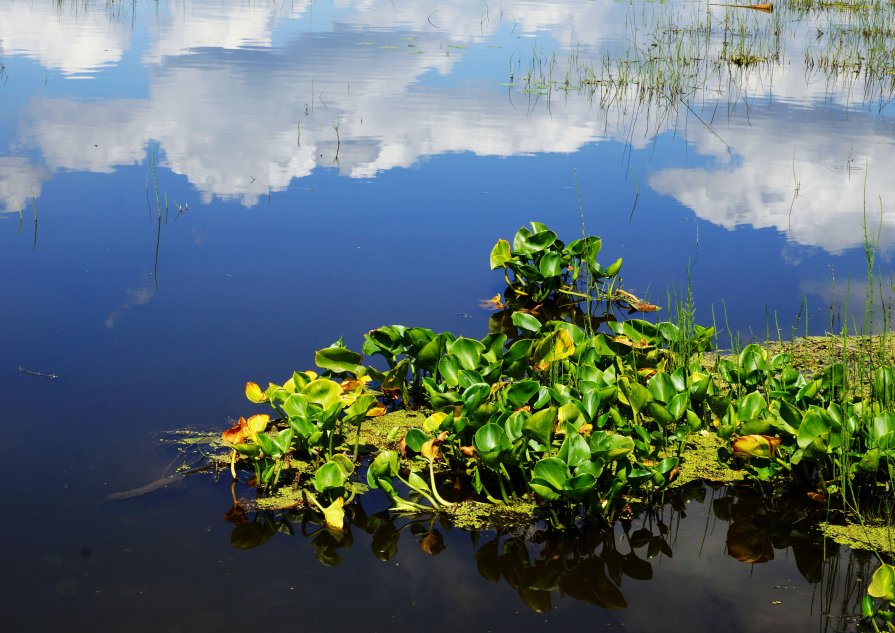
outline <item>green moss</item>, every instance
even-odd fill
[[[850,523],[843,525],[834,525],[823,521],[820,525],[822,533],[836,542],[854,549],[871,551],[895,555],[895,532],[892,525],[865,525]]]
[[[361,435],[360,442],[363,449],[366,453],[376,452],[393,445],[406,434],[407,430],[421,427],[428,413],[420,411],[410,411],[401,409],[377,417],[367,418],[361,428]],[[389,439],[390,435],[396,439]],[[350,440],[353,441],[353,434]]]
[[[260,510],[280,510],[292,508],[303,505],[302,489],[295,486],[284,486],[275,490],[273,494],[266,497],[258,498],[255,502],[256,507]]]
[[[727,444],[714,433],[703,431],[691,435],[682,456],[679,476],[672,482],[671,487],[679,487],[697,480],[705,480],[717,483],[732,483],[746,479],[746,471],[731,469],[718,460],[718,450]]]
[[[494,529],[501,531],[511,531],[525,528],[532,523],[536,507],[532,502],[522,499],[511,499],[510,503],[504,504],[494,504],[469,501],[457,504],[445,513],[449,518],[453,525],[461,529],[475,531]]]

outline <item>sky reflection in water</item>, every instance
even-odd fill
[[[865,224],[873,235],[881,219],[878,280],[887,288],[895,222],[895,135],[888,82],[853,73],[830,75],[804,63],[825,53],[815,18],[780,7],[771,15],[687,3],[543,2],[286,2],[55,3],[2,0],[0,27],[0,294],[4,417],[16,422],[8,440],[10,483],[19,516],[5,593],[17,605],[8,630],[45,630],[58,623],[43,607],[59,599],[85,622],[114,630],[124,613],[166,614],[165,630],[271,619],[270,613],[229,613],[234,585],[248,585],[249,602],[266,603],[319,625],[334,586],[374,595],[368,611],[415,586],[418,607],[379,611],[378,628],[418,626],[447,603],[469,623],[540,622],[504,583],[493,603],[482,600],[495,589],[475,573],[464,537],[447,536],[448,549],[433,560],[405,553],[387,567],[351,550],[337,575],[316,564],[302,541],[281,539],[249,552],[231,550],[221,515],[229,494],[224,485],[194,484],[116,505],[97,505],[110,493],[154,481],[174,456],[154,444],[160,431],[190,425],[225,428],[228,418],[246,413],[242,384],[274,380],[311,364],[313,351],[340,337],[356,347],[363,332],[384,323],[407,323],[481,338],[488,324],[478,300],[502,291],[502,279],[486,270],[490,246],[534,218],[571,240],[581,233],[580,202],[587,230],[604,237],[604,262],[623,256],[625,287],[662,306],[686,292],[688,267],[700,323],[716,321],[749,339],[803,332],[829,329],[831,308],[842,319],[849,286],[851,310],[863,302]],[[713,631],[738,603],[739,587],[748,583],[762,617],[771,607],[770,585],[791,582],[808,596],[813,590],[787,561],[749,568],[725,557],[723,529],[701,554],[689,537],[674,545],[675,557],[656,565],[655,579],[623,587],[631,608],[616,615],[562,603],[550,621],[596,617],[629,630],[651,630],[672,620],[692,629],[703,602],[667,614],[668,594],[687,582],[711,594]],[[705,62],[685,107],[669,107],[667,97],[585,82],[632,50],[668,52],[678,38]],[[726,20],[750,32],[777,31],[772,61],[744,68],[718,61],[731,53],[698,25],[722,29]],[[801,623],[818,612],[801,598],[788,616]],[[17,366],[59,374],[58,381],[18,373]],[[54,468],[34,468],[34,454]]]

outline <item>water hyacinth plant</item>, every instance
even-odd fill
[[[276,417],[253,416],[223,433],[232,448],[231,462],[251,465],[260,489],[275,490],[285,469],[301,474],[287,479],[288,485],[303,487],[306,503],[324,514],[328,529],[338,530],[342,509],[357,493],[380,489],[399,512],[449,512],[463,500],[495,504],[535,503],[541,516],[556,528],[587,522],[612,522],[630,499],[649,500],[666,489],[686,466],[692,434],[713,435],[722,443],[717,459],[746,470],[756,481],[789,481],[816,499],[855,511],[861,490],[889,489],[895,456],[895,368],[880,366],[867,387],[850,383],[846,366],[835,362],[818,374],[802,374],[787,353],[771,355],[760,345],[748,345],[735,356],[708,358],[715,328],[632,317],[659,308],[620,288],[621,259],[604,268],[597,262],[601,240],[591,236],[566,244],[540,222],[518,231],[512,242],[499,239],[490,255],[490,268],[503,271],[507,291],[487,304],[501,311],[490,323],[492,331],[479,340],[420,327],[383,326],[366,333],[361,355],[346,348],[341,340],[314,355],[322,374],[312,371],[296,372],[281,385],[246,384],[247,399],[273,408]],[[411,426],[399,427],[360,450],[362,433],[374,418],[401,409],[423,412]],[[363,357],[380,357],[379,369]]]

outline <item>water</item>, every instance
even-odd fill
[[[784,622],[793,630],[845,629],[851,622],[827,619],[817,597],[825,582],[847,596],[856,575],[834,570],[805,579],[785,545],[772,562],[748,566],[725,555],[726,531],[697,500],[677,533],[673,556],[653,563],[653,579],[622,582],[627,609],[617,612],[553,592],[549,614],[534,614],[505,579],[490,583],[477,574],[469,536],[440,527],[448,548],[431,558],[403,535],[398,555],[384,564],[369,554],[369,537],[358,527],[337,568],[319,565],[306,538],[278,535],[263,547],[243,551],[230,547],[229,486],[203,477],[126,502],[102,504],[107,495],[156,481],[176,454],[158,442],[163,431],[187,426],[220,429],[249,410],[241,391],[246,380],[277,382],[312,365],[313,352],[340,337],[357,349],[363,333],[381,324],[402,323],[482,337],[489,315],[477,303],[503,290],[501,276],[486,269],[490,247],[530,220],[544,221],[568,241],[581,234],[580,202],[587,230],[604,237],[603,263],[622,255],[624,287],[662,306],[686,291],[688,268],[699,321],[751,338],[825,331],[833,317],[850,320],[863,302],[865,228],[879,243],[877,291],[887,294],[893,231],[893,117],[890,73],[822,70],[829,39],[858,18],[843,12],[827,18],[781,6],[771,15],[686,3],[541,2],[453,3],[79,2],[3,1],[0,17],[0,358],[7,481],[12,494],[3,589],[9,606],[0,630],[121,629],[203,630],[296,622],[345,630],[372,624],[376,630],[465,626],[480,630],[589,621],[599,628],[757,630]],[[645,97],[637,88],[592,90],[587,75],[620,78],[618,60],[652,50],[669,59],[678,40],[689,57],[708,60],[693,77],[683,105],[667,91]],[[727,22],[771,60],[742,68],[719,61],[732,55],[718,36]],[[19,372],[18,367],[60,376],[52,379]]]

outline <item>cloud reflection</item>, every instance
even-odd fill
[[[149,71],[146,97],[99,100],[36,97],[21,126],[20,147],[39,149],[48,168],[110,173],[120,166],[145,162],[149,144],[159,143],[165,167],[186,177],[207,203],[216,198],[250,205],[321,168],[333,168],[348,177],[369,178],[385,170],[411,166],[428,156],[465,151],[484,157],[577,151],[587,144],[610,139],[643,148],[664,132],[684,130],[705,166],[663,168],[649,177],[650,186],[693,210],[701,218],[730,229],[744,225],[781,231],[794,241],[838,254],[864,240],[858,214],[866,202],[875,216],[879,199],[890,200],[895,189],[885,181],[895,159],[885,117],[859,112],[845,113],[834,105],[806,108],[804,104],[847,102],[850,97],[809,76],[799,64],[765,65],[754,72],[708,77],[705,93],[730,100],[726,118],[711,107],[700,111],[711,131],[685,114],[647,112],[636,89],[614,95],[610,107],[578,94],[533,94],[499,85],[500,77],[477,78],[479,63],[516,60],[518,72],[527,72],[522,57],[544,60],[537,48],[544,43],[568,51],[592,58],[625,45],[630,9],[624,6],[560,1],[541,4],[519,0],[493,5],[470,0],[446,5],[434,0],[402,6],[378,0],[322,7],[301,1],[286,6],[210,1],[174,3],[154,19],[142,58]],[[89,72],[119,61],[134,35],[96,9],[72,19],[50,6],[8,12],[0,20],[4,51],[28,55],[70,74]],[[883,243],[894,237],[895,211],[883,209]],[[771,94],[786,95],[763,110],[745,98]],[[710,42],[703,55],[716,59],[721,42]],[[4,195],[7,209],[22,196],[17,192]],[[484,44],[512,44],[497,55]],[[75,51],[62,66],[60,49]],[[699,11],[677,19],[702,20]],[[788,51],[789,60],[798,60],[802,51]],[[742,20],[769,20],[768,16],[746,16]],[[51,24],[46,34],[37,26]]]

